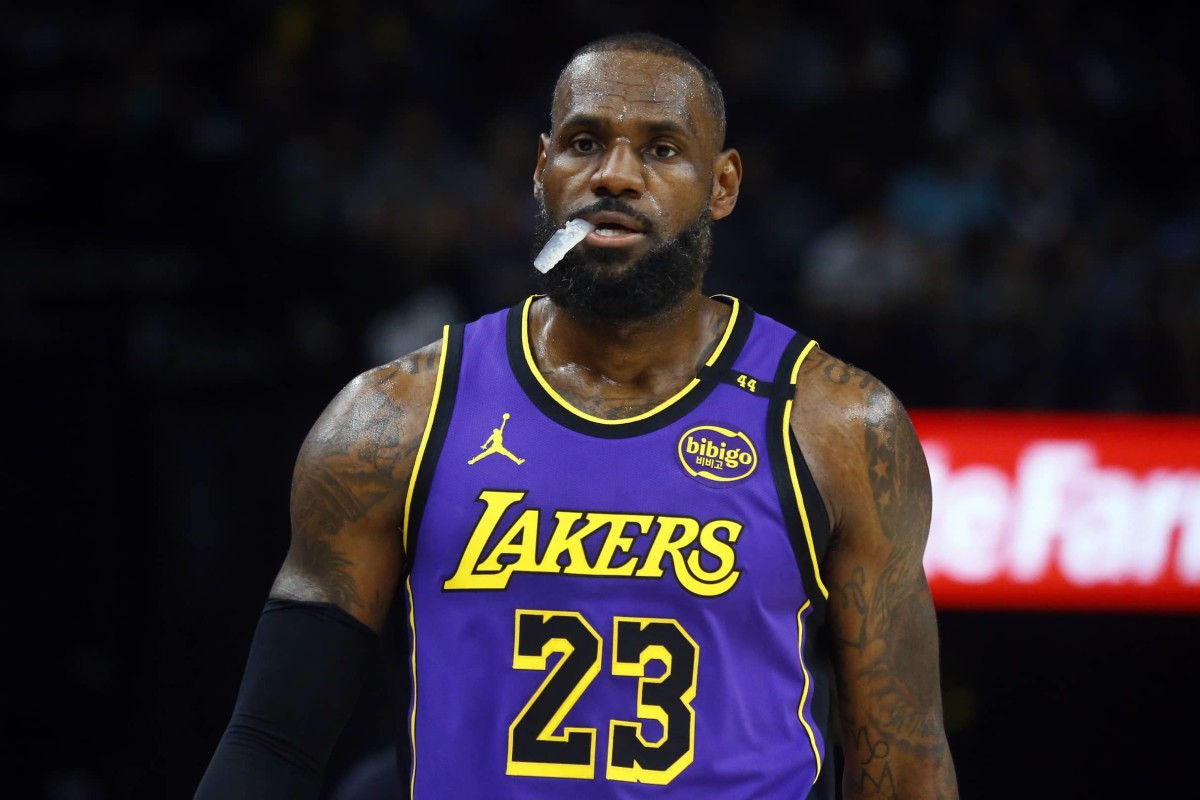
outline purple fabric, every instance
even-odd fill
[[[513,373],[528,369],[523,357],[510,364],[504,310],[467,325],[452,418],[444,439],[420,469],[435,469],[416,539],[410,583],[415,654],[415,798],[492,798],[806,798],[815,780],[813,741],[824,760],[825,734],[811,717],[812,699],[829,680],[813,681],[814,664],[800,665],[798,617],[807,600],[768,455],[768,436],[780,435],[779,420],[767,420],[768,400],[725,381],[681,419],[658,425],[669,409],[638,423],[616,426],[544,414]],[[769,382],[794,331],[741,307],[743,322],[753,316],[753,327],[734,370]],[[551,675],[566,648],[556,633],[585,644],[598,640],[599,661],[586,649],[575,652],[570,666],[585,666],[596,673],[577,696],[553,694],[578,685],[564,673]],[[643,724],[636,769],[626,749],[617,747],[618,770],[609,773],[611,721]],[[591,777],[532,776],[508,773],[555,771],[557,759],[576,760],[590,751]],[[663,691],[673,724],[668,740],[652,709],[639,715],[638,700],[656,707],[654,691]],[[545,733],[547,749],[526,749],[539,730],[536,713],[567,709]],[[639,640],[654,646],[614,663],[614,639]],[[697,661],[690,715],[670,698],[691,693],[686,666],[692,654]],[[666,689],[654,680],[665,672],[662,654],[669,653],[678,687]],[[518,635],[533,658],[513,667]],[[554,741],[577,729],[575,750]],[[557,560],[545,556],[557,529]],[[503,449],[487,450],[501,427]],[[797,713],[807,690],[805,728]],[[724,454],[717,470],[704,453]],[[695,536],[689,545],[672,549],[671,542]]]

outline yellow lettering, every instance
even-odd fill
[[[728,592],[740,578],[734,546],[744,527],[733,520],[717,519],[704,524],[691,517],[556,510],[555,525],[542,557],[538,559],[541,509],[518,507],[528,493],[521,491],[482,490],[478,498],[485,507],[466,542],[454,574],[442,584],[445,590],[504,590],[514,573],[555,573],[598,576],[632,576],[640,578],[663,579],[669,557],[671,570],[682,587],[697,596],[712,597]],[[584,540],[595,534],[602,537],[595,564],[589,563]],[[628,557],[640,535],[651,535],[645,558]],[[520,514],[504,529],[499,523],[516,507]],[[713,569],[706,569],[704,559],[717,563]]]
[[[627,554],[635,539],[623,535],[626,528],[630,525],[636,525],[640,534],[646,533],[654,522],[654,517],[649,515],[594,514],[590,516],[601,516],[606,518],[611,526],[603,544],[592,574],[611,576],[627,576],[632,575],[637,564],[636,559],[630,559],[614,567],[611,561],[618,550]]]
[[[571,565],[579,563],[586,565],[586,556],[583,546],[583,539],[595,531],[597,526],[585,524],[573,532],[572,527],[585,516],[580,512],[559,510],[555,513],[556,523],[555,528],[540,565],[540,571],[549,572],[560,572],[565,565],[569,570]],[[564,553],[568,553],[567,564],[560,564],[560,558]]]
[[[686,570],[676,563],[676,574],[681,584],[689,591],[701,596],[710,597],[722,594],[730,590],[740,577],[740,570],[734,572],[735,554],[731,545],[736,542],[743,528],[740,524],[727,520],[714,520],[704,526],[700,533],[700,548],[688,553]],[[705,570],[701,563],[701,550],[717,558],[720,564],[714,571]],[[720,539],[716,534],[720,529],[728,533],[728,540]]]
[[[443,589],[502,589],[506,586],[510,573],[477,574],[476,569],[484,547],[494,532],[500,519],[507,510],[525,497],[526,492],[514,492],[485,490],[480,493],[479,499],[485,503],[486,507],[470,536],[454,575],[443,583]]]
[[[518,519],[501,538],[486,558],[475,567],[476,573],[519,572],[539,571],[537,560],[537,535],[540,516],[537,509],[529,508],[522,512]],[[513,556],[506,562],[500,562],[503,556]]]
[[[696,540],[699,534],[700,526],[697,520],[685,517],[659,516],[658,521],[658,528],[642,567],[636,573],[637,577],[659,578],[663,576],[662,560],[668,552],[672,557],[677,575],[686,572],[686,567],[681,550]],[[678,537],[672,538],[675,531],[679,531]]]

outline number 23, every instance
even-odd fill
[[[656,742],[644,739],[642,722],[610,719],[606,778],[613,780],[666,785],[692,763],[695,728],[693,707],[698,669],[698,645],[674,619],[613,617],[611,674],[638,677],[637,716],[661,723],[663,733]],[[516,610],[513,668],[546,671],[550,654],[560,653],[560,659],[509,727],[508,775],[590,779],[595,777],[595,728],[559,726],[600,670],[604,642],[591,625],[578,612]],[[646,677],[646,668],[651,659],[662,662],[666,671],[659,677]]]

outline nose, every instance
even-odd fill
[[[608,149],[590,181],[590,189],[599,196],[629,197],[633,198],[640,197],[645,187],[641,161],[631,144],[624,142],[618,142]]]

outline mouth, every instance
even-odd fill
[[[584,240],[590,245],[598,247],[623,247],[635,244],[647,238],[642,226],[634,217],[615,212],[601,212],[596,214],[587,215],[583,217],[595,227]]]
[[[589,233],[585,240],[589,245],[601,247],[614,247],[629,246],[644,239],[646,235],[641,232],[617,226],[598,226]]]

